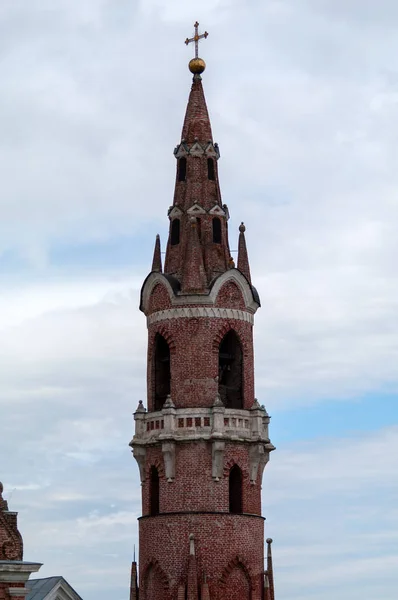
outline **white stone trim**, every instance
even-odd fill
[[[226,216],[226,212],[218,205],[216,204],[210,209],[209,213],[210,215],[223,216],[225,217]]]
[[[219,292],[222,286],[229,281],[233,281],[240,289],[243,295],[246,307],[255,313],[259,305],[257,303],[253,298],[253,294],[249,285],[246,279],[238,269],[229,269],[217,278],[210,292],[210,297],[213,303],[216,301]]]
[[[180,318],[205,318],[212,317],[232,320],[239,320],[247,322],[253,325],[254,321],[254,315],[243,310],[227,308],[207,307],[189,307],[185,308],[175,308],[158,311],[147,317],[147,326],[164,320]]]
[[[206,214],[206,210],[197,203],[195,203],[187,210],[187,214],[189,215],[193,215]]]
[[[44,600],[81,600],[81,598],[71,587],[65,580],[61,580],[49,593]]]
[[[176,307],[187,305],[206,305],[213,304],[217,301],[217,296],[222,286],[229,281],[233,281],[238,286],[242,293],[246,308],[250,313],[255,313],[259,306],[257,302],[254,300],[252,291],[246,279],[238,269],[229,269],[217,278],[209,294],[183,294],[179,292],[175,294],[168,280],[162,273],[156,272],[152,272],[148,277],[142,290],[142,307],[144,312],[147,313],[151,294],[156,284],[161,283],[167,290],[169,294],[171,304]],[[235,309],[225,309],[228,310],[237,310]]]
[[[0,561],[0,582],[15,583],[24,583],[28,580],[31,573],[35,573],[41,568],[42,564],[40,563],[35,563],[20,561]]]

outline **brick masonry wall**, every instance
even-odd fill
[[[218,392],[218,385],[216,379],[218,375],[218,353],[221,340],[231,328],[236,332],[241,343],[243,352],[243,388],[244,408],[249,409],[254,401],[254,367],[253,344],[253,327],[250,323],[236,319],[215,318],[191,318],[169,319],[154,323],[148,327],[148,355],[147,388],[148,392],[147,405],[149,410],[154,410],[154,346],[156,333],[160,333],[167,340],[171,353],[171,397],[176,407],[211,407]],[[216,303],[218,307],[244,309],[244,301],[238,286],[232,282],[227,282],[220,290]],[[159,283],[154,289],[151,303],[158,311],[171,307],[167,290]]]
[[[141,591],[145,600],[149,599],[145,591],[146,573],[151,564],[159,564],[158,576],[161,580],[162,595],[151,596],[151,600],[174,600],[177,596],[178,583],[185,581],[189,554],[189,534],[193,533],[195,537],[195,548],[200,580],[206,575],[209,584],[211,600],[230,600],[229,592],[236,581],[239,587],[236,593],[240,591],[246,594],[238,599],[261,600],[261,594],[263,566],[263,521],[261,517],[224,514],[192,514],[190,515],[161,515],[154,517],[145,517],[140,520],[140,571]],[[250,588],[250,597],[246,592]],[[242,574],[247,582],[246,586]],[[235,573],[238,568],[241,572]]]
[[[218,482],[212,479],[212,449],[211,442],[199,441],[195,442],[177,444],[176,451],[176,476],[174,481],[168,482],[164,475],[163,457],[160,445],[148,448],[146,460],[146,479],[142,485],[143,515],[150,515],[150,480],[149,473],[152,465],[158,468],[160,479],[159,484],[160,512],[193,511],[229,511],[229,472],[234,463],[239,466],[243,475],[242,495],[243,513],[261,515],[261,481],[262,475],[259,470],[256,483],[251,485],[249,474],[249,448],[248,444],[226,443],[224,458],[224,475]]]
[[[1,582],[0,585],[0,600],[10,600],[10,596],[8,592],[9,587],[10,588],[21,588],[21,595],[15,596],[14,594],[12,597],[13,600],[24,600],[26,596],[23,592],[25,588],[25,584],[23,583],[13,583]]]

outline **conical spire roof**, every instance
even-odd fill
[[[267,546],[267,571],[269,587],[269,592],[270,600],[275,600],[274,584],[273,567],[272,554],[271,545],[273,541],[270,537],[266,540]]]
[[[153,259],[152,264],[152,271],[158,272],[162,272],[162,268],[161,251],[160,237],[157,233],[155,243]]]
[[[194,76],[185,116],[182,132],[182,140],[190,144],[195,142],[196,138],[200,142],[205,142],[212,141],[212,131],[202,84],[201,76],[196,74]]]
[[[242,222],[239,228],[240,234],[239,232],[238,253],[238,268],[241,272],[247,279],[251,284],[251,278],[249,262],[247,249],[245,237],[245,226],[243,222]]]

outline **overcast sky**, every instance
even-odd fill
[[[256,395],[272,415],[271,439],[277,447],[264,473],[263,500],[267,536],[273,537],[278,600],[396,600],[396,575],[398,567],[398,392],[398,2],[392,0],[4,0],[0,4],[0,427],[0,473],[11,510],[18,510],[26,560],[44,562],[39,576],[63,575],[85,600],[126,600],[140,505],[139,471],[127,445],[133,434],[133,412],[145,392],[146,323],[138,308],[140,286],[150,267],[155,234],[160,232],[164,248],[175,177],[174,147],[178,143],[191,82],[187,64],[193,52],[183,44],[197,18],[209,35],[199,51],[208,64],[203,80],[214,136],[221,150],[219,170],[223,201],[230,207],[230,248],[236,249],[239,222],[245,221],[253,280],[263,301],[255,324]]]

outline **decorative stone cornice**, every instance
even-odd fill
[[[218,396],[212,408],[192,408],[176,409],[170,399],[169,406],[160,411],[147,413],[140,410],[134,414],[136,426],[134,438],[129,444],[133,449],[133,454],[139,466],[141,482],[145,480],[145,469],[147,448],[156,444],[161,444],[165,469],[165,477],[168,482],[174,481],[175,475],[175,460],[176,444],[202,440],[210,442],[212,446],[212,477],[216,483],[223,477],[225,441],[250,444],[249,457],[249,470],[250,482],[254,485],[269,459],[269,453],[275,449],[268,437],[268,427],[270,418],[264,409],[255,401],[251,410],[225,408]]]
[[[247,322],[253,325],[254,321],[254,315],[243,310],[226,308],[208,307],[202,306],[204,307],[186,307],[167,309],[153,313],[147,317],[147,325],[166,320],[180,318],[209,318],[207,317],[219,318],[231,320],[239,320]]]
[[[150,273],[144,283],[141,292],[141,301],[140,308],[146,315],[149,307],[149,302],[152,291],[159,282],[167,289],[171,304],[175,307],[180,307],[190,305],[214,305],[221,287],[229,281],[233,281],[240,289],[248,312],[254,314],[259,306],[258,298],[255,297],[253,291],[246,278],[236,269],[230,269],[216,278],[208,293],[204,294],[184,294],[180,292],[175,292],[164,274],[157,272]]]
[[[270,418],[262,409],[258,410],[232,409],[216,404],[210,408],[165,408],[161,411],[147,412],[138,412],[134,413],[135,425],[135,435],[129,446],[134,447],[134,455],[141,455],[139,448],[165,442],[180,442],[200,440],[217,440],[256,443],[265,443],[268,451],[272,451],[273,447],[268,437],[268,427]]]
[[[209,214],[213,216],[225,217],[229,220],[229,213],[226,205],[220,208],[219,204],[215,204],[211,209],[207,210],[201,206],[198,202],[195,202],[186,210],[186,214],[192,216],[196,216],[205,214]],[[181,218],[185,212],[179,206],[169,207],[167,214],[170,220],[177,218]]]
[[[202,144],[196,141],[192,144],[187,144],[184,140],[179,144],[178,144],[174,150],[174,154],[177,159],[191,155],[192,156],[199,156],[203,155],[214,158],[218,160],[220,156],[219,148],[217,143],[213,144],[210,140],[208,143]]]
[[[35,563],[23,561],[16,561],[0,560],[0,582],[15,583],[22,583],[26,582],[31,574],[37,572],[41,567],[43,563]]]

